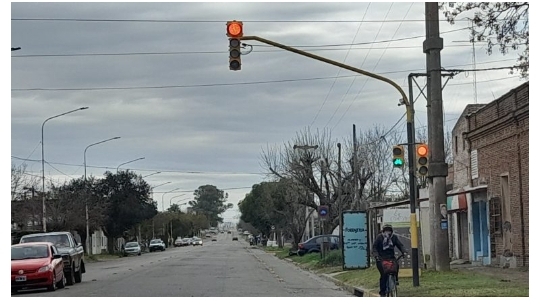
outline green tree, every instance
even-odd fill
[[[242,222],[249,223],[257,230],[266,235],[270,235],[272,225],[277,233],[283,233],[287,236],[293,236],[293,247],[300,241],[304,232],[307,220],[305,214],[305,207],[301,202],[305,203],[306,197],[306,192],[305,188],[289,179],[283,179],[273,182],[264,182],[259,184],[253,185],[252,189],[238,205],[241,212],[241,218]],[[280,243],[280,246],[284,245]]]
[[[495,46],[499,46],[499,51],[503,54],[507,54],[509,49],[517,50],[519,49],[523,50],[519,56],[516,66],[516,70],[518,70],[523,78],[528,78],[529,64],[529,29],[528,16],[529,2],[465,2],[459,3],[441,3],[439,6],[449,23],[454,24],[457,17],[469,17],[473,24],[470,37],[471,41],[487,41],[487,52],[491,55]]]
[[[188,202],[195,214],[202,215],[206,216],[207,220],[208,220],[210,225],[214,227],[219,223],[223,223],[223,219],[220,215],[228,209],[233,207],[232,203],[226,204],[225,203],[228,197],[228,194],[213,185],[203,185],[194,191],[195,200]]]
[[[95,192],[107,201],[107,217],[105,221],[105,232],[108,239],[109,250],[113,253],[114,247],[114,239],[123,236],[124,232],[134,227],[145,219],[149,219],[157,214],[157,203],[150,200],[150,187],[141,177],[130,171],[122,171],[116,174],[107,171],[104,178],[99,181]]]

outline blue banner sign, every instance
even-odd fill
[[[357,211],[344,211],[342,215],[343,219],[343,238],[342,242],[343,258],[343,269],[359,269],[368,268],[369,264],[367,215],[365,212]]]

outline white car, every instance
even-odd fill
[[[150,252],[157,251],[165,251],[166,246],[164,242],[160,239],[153,239],[152,241],[151,239],[149,246],[149,250]]]
[[[194,236],[192,243],[193,246],[197,246],[198,245],[202,246],[203,244],[203,243],[202,239],[195,237]]]
[[[124,256],[133,255],[141,255],[141,247],[139,243],[137,242],[129,242],[125,244],[124,251]]]

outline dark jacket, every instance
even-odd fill
[[[405,251],[403,245],[399,239],[395,234],[392,234],[392,235],[391,239],[394,246],[386,249],[387,250],[383,250],[383,243],[384,237],[382,233],[377,236],[373,245],[373,256],[376,257],[381,257],[382,259],[386,259],[395,258],[395,253],[394,248],[397,247],[403,254]]]

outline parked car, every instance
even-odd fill
[[[198,245],[202,246],[203,244],[203,243],[202,239],[198,238],[199,237],[194,237],[193,240],[192,245],[194,246],[198,246]]]
[[[160,239],[153,239],[152,241],[151,239],[149,246],[149,250],[150,252],[157,251],[165,251],[166,247],[164,242]]]
[[[234,236],[236,237],[232,237],[233,242],[234,241],[238,241],[238,237]]]
[[[140,244],[137,242],[129,242],[125,244],[124,251],[124,256],[133,255],[138,255],[140,256],[142,251],[141,248]]]
[[[50,291],[54,291],[58,288],[64,288],[67,283],[64,271],[64,264],[61,255],[53,244],[49,242],[37,242],[33,243],[16,244],[11,246],[11,290],[13,294],[22,289],[35,288],[46,288]]]
[[[191,246],[192,244],[192,239],[190,238],[185,238],[183,239],[184,243],[184,246]]]
[[[64,271],[68,286],[69,286],[82,282],[82,274],[85,273],[84,252],[83,246],[77,242],[77,241],[70,232],[50,232],[46,233],[39,233],[26,235],[20,238],[20,244],[40,242],[49,242],[54,244],[59,254],[61,254],[64,265]]]
[[[298,251],[296,252],[299,256],[303,256],[304,254],[309,253],[320,252],[322,245],[325,241],[329,243],[329,249],[334,250],[339,249],[339,236],[335,235],[319,235],[313,237],[309,239],[304,242],[298,244]]]
[[[231,231],[227,231],[227,234],[231,234],[232,232]]]
[[[207,238],[211,238],[212,237],[211,234],[208,233],[204,236]]]
[[[182,238],[180,237],[179,237],[175,240],[174,245],[174,247],[179,247],[183,246],[183,242],[184,243]]]

